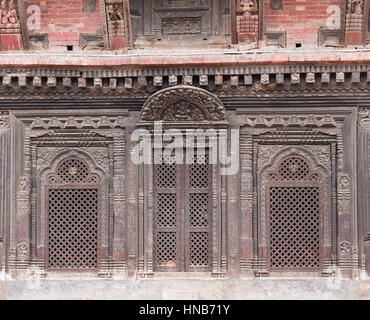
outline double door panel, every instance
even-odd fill
[[[208,154],[200,155],[195,155],[193,164],[167,164],[164,157],[162,164],[155,165],[154,172],[155,207],[154,222],[154,266],[156,271],[190,272],[195,271],[205,272],[211,269],[211,226],[212,222],[211,207],[211,167],[209,163]]]

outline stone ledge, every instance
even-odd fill
[[[195,300],[199,299],[222,300],[234,299],[239,300],[248,300],[253,299],[262,300],[277,299],[281,300],[290,299],[318,299],[328,300],[337,299],[341,300],[356,299],[370,299],[370,281],[326,279],[307,279],[303,280],[283,279],[270,279],[266,278],[255,280],[129,280],[124,281],[112,280],[44,280],[22,281],[10,280],[3,283],[7,291],[2,297],[9,300],[18,299],[111,299],[129,300],[134,299],[142,300],[155,299],[178,299]]]
[[[202,52],[160,51],[156,52],[132,53],[121,55],[95,53],[81,54],[55,54],[46,52],[40,53],[6,53],[0,55],[0,67],[76,67],[85,68],[94,67],[98,68],[105,67],[147,67],[155,65],[156,67],[183,66],[201,66],[205,67],[212,66],[240,66],[269,64],[273,65],[292,64],[311,64],[320,65],[341,64],[362,64],[370,62],[370,50],[366,49],[362,50],[334,50],[291,52],[284,51],[268,52],[261,51],[243,52],[230,50],[218,52],[206,51]]]

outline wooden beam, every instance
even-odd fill
[[[26,22],[27,17],[26,13],[26,9],[24,5],[24,0],[18,0],[17,3],[20,25],[21,25],[22,39],[24,51],[29,49],[29,34],[27,24],[27,20]]]
[[[236,0],[230,0],[230,14],[231,32],[231,44],[237,44],[237,34],[236,15]]]

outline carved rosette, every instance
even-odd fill
[[[218,98],[207,91],[206,90],[189,86],[178,86],[159,91],[147,100],[142,109],[142,121],[216,121],[226,121],[226,114],[224,106]]]

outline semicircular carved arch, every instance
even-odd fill
[[[169,88],[160,91],[151,96],[145,103],[142,109],[141,121],[196,121],[226,121],[226,113],[225,108],[221,101],[216,96],[203,89],[183,85]]]

